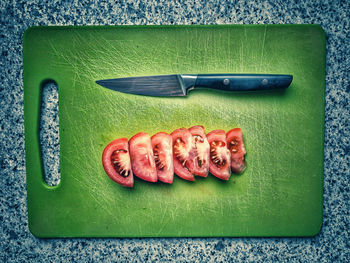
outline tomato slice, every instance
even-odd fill
[[[190,172],[193,168],[193,159],[191,155],[192,143],[192,136],[190,132],[185,128],[177,129],[171,133],[173,144],[173,154],[174,170],[177,175],[182,178],[189,181],[194,181],[195,179],[192,173]]]
[[[194,157],[193,164],[193,169],[191,170],[192,174],[197,175],[203,177],[207,177],[209,170],[209,159],[210,153],[209,155],[210,148],[205,132],[204,127],[202,126],[197,125],[190,128],[189,129],[190,132],[192,136],[192,141],[193,147],[192,149]]]
[[[157,182],[157,174],[156,167],[153,155],[151,139],[148,133],[140,132],[132,137],[129,141],[129,147],[131,163],[132,168],[134,175],[146,181],[153,182]]]
[[[207,139],[209,143],[210,147],[210,158],[209,167],[210,173],[219,178],[223,180],[229,180],[231,173],[230,164],[231,166],[230,157],[230,153],[226,146],[226,135],[225,131],[221,130],[214,130],[207,134]]]
[[[105,171],[110,178],[114,181],[123,186],[128,187],[133,187],[134,180],[132,171],[131,166],[128,145],[128,140],[125,138],[121,138],[113,141],[106,146],[103,152],[102,157],[102,163]]]
[[[239,174],[243,172],[244,171],[246,167],[245,156],[246,152],[243,140],[243,136],[242,132],[240,128],[236,128],[227,132],[226,138],[227,146],[230,152],[231,156],[231,170],[235,173]]]
[[[156,166],[157,174],[159,181],[170,184],[173,183],[174,169],[173,160],[172,141],[172,137],[168,134],[164,132],[159,132],[151,137],[152,148],[153,150],[153,154]]]

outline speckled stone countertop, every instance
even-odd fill
[[[0,162],[1,166],[0,189],[0,262],[95,262],[100,261],[111,262],[146,261],[207,262],[247,261],[260,262],[276,261],[281,262],[350,262],[349,214],[350,205],[350,88],[349,79],[350,49],[349,45],[350,1],[276,1],[255,2],[246,0],[223,3],[217,0],[201,1],[121,1],[117,3],[108,0],[96,1],[19,1],[0,1],[1,38],[0,121]],[[324,210],[323,226],[320,234],[311,238],[170,238],[122,239],[38,239],[28,231],[26,200],[23,97],[22,62],[22,37],[25,30],[32,25],[80,25],[163,24],[283,24],[300,23],[321,24],[327,35],[326,102],[325,117]]]

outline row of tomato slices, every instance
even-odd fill
[[[103,166],[107,174],[112,180],[125,187],[133,187],[134,181],[133,175],[134,175],[146,181],[153,182],[159,181],[171,184],[173,181],[174,173],[185,180],[194,181],[196,176],[207,177],[209,172],[218,178],[224,180],[228,180],[233,172],[238,174],[242,173],[246,166],[245,159],[246,152],[244,145],[242,132],[240,128],[236,128],[229,131],[227,133],[223,130],[214,130],[206,134],[203,126],[198,125],[188,129],[184,128],[176,129],[170,135],[164,132],[160,132],[150,137],[148,133],[141,132],[135,135],[129,140],[126,138],[120,138],[113,141],[107,145],[103,152],[102,159]]]

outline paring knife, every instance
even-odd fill
[[[186,96],[189,90],[200,88],[206,88],[230,91],[254,91],[271,90],[284,89],[288,87],[292,81],[293,75],[262,74],[200,74],[196,75],[190,74],[177,74],[173,75],[166,75],[122,78],[101,80],[96,81],[96,83],[102,86],[116,91],[140,95],[155,96]]]

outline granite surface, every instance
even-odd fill
[[[350,92],[349,76],[350,68],[349,25],[350,1],[233,1],[224,3],[217,0],[203,1],[117,1],[55,1],[0,1],[1,52],[0,91],[0,159],[1,168],[0,187],[0,262],[110,262],[145,261],[208,262],[246,261],[255,262],[346,262],[350,261],[349,215],[350,203]],[[35,25],[89,25],[144,24],[243,24],[281,24],[300,23],[321,24],[327,35],[326,99],[325,116],[324,218],[321,233],[313,238],[164,238],[130,239],[37,239],[28,231],[26,201],[23,98],[22,61],[22,33],[29,27]],[[50,134],[44,134],[42,138],[47,138],[47,146],[55,145],[55,130]]]

